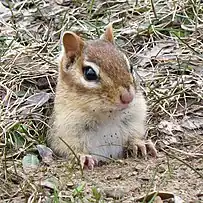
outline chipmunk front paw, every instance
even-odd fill
[[[143,157],[146,159],[147,157],[148,151],[150,155],[151,154],[152,157],[156,158],[157,156],[157,151],[154,144],[151,140],[147,140],[135,139],[133,142],[132,149],[134,157],[135,156],[137,156],[138,152],[138,150],[140,150]]]
[[[80,155],[80,163],[82,167],[82,169],[86,169],[93,170],[94,168],[94,167],[98,165],[98,162],[96,158],[91,155],[87,155],[84,154]]]

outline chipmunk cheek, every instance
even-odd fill
[[[109,88],[109,89],[105,91],[108,92],[106,96],[106,98],[111,105],[114,105],[118,103],[119,101],[119,96],[118,98],[119,92],[119,90],[115,89],[112,87],[113,88]]]

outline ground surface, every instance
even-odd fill
[[[0,177],[1,184],[0,193],[0,202],[137,202],[140,196],[148,196],[144,201],[153,202],[148,195],[150,192],[157,191],[164,202],[196,202],[203,202],[203,68],[203,4],[195,0],[177,1],[163,1],[159,0],[143,1],[127,1],[123,0],[115,1],[59,1],[19,1],[2,1],[0,5],[0,41],[1,45],[0,54],[1,68],[0,77],[0,93],[1,101],[0,118],[1,148]],[[37,145],[46,145],[46,131],[48,127],[47,122],[52,108],[57,75],[57,58],[60,51],[59,40],[61,32],[65,30],[72,30],[79,33],[85,38],[97,38],[102,32],[109,21],[114,22],[114,29],[117,44],[126,52],[139,76],[143,91],[147,100],[149,109],[147,125],[147,136],[155,142],[158,152],[157,160],[149,157],[147,161],[141,158],[120,160],[98,167],[93,171],[84,171],[83,176],[77,165],[57,158],[49,160],[49,153],[45,147],[47,161],[39,159]],[[157,198],[154,202],[160,203],[163,201]],[[176,195],[175,201],[170,197]],[[168,195],[170,200],[164,200]],[[158,191],[165,191],[164,195]]]

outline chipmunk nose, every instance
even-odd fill
[[[125,89],[124,89],[120,96],[120,99],[123,104],[127,104],[131,103],[134,97],[134,96],[132,92]]]

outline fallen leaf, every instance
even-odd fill
[[[40,93],[35,94],[27,98],[26,104],[37,107],[40,107],[44,104],[50,99],[51,95],[48,93],[44,92],[40,92]]]
[[[104,1],[98,4],[97,6],[96,3],[92,9],[93,11],[94,9],[93,15],[92,13],[92,17],[95,17],[101,14],[104,14],[105,13],[107,8],[109,8],[118,4],[123,4],[123,6],[124,6],[126,2],[125,0],[122,0],[118,1]],[[96,8],[94,8],[95,6],[96,5]]]
[[[45,178],[47,179],[42,180],[40,184],[41,186],[45,186],[46,187],[54,190],[58,189],[59,183],[58,179],[57,178],[53,176],[54,177]]]
[[[154,198],[159,197],[158,200],[159,201],[155,203],[160,203],[164,202],[161,200],[173,200],[174,203],[183,203],[183,200],[179,197],[170,192],[160,191],[156,191],[149,193],[146,197],[146,195],[140,197],[136,199],[136,203],[137,201],[139,202],[143,202],[145,199],[145,202],[149,202],[150,201]]]
[[[173,121],[169,121],[163,120],[158,124],[158,127],[159,131],[163,132],[169,135],[173,135],[173,131],[176,131],[183,132],[183,130],[179,124],[175,121],[171,122]]]
[[[181,125],[182,127],[187,129],[192,130],[203,128],[203,118],[201,117],[187,117],[187,116],[183,118]]]
[[[53,151],[49,148],[43,145],[37,145],[37,148],[39,153],[41,157],[43,162],[49,164],[53,161]]]
[[[38,158],[37,156],[32,154],[29,154],[25,156],[24,157],[22,161],[23,168],[25,172],[28,172],[36,170],[39,166],[39,162],[40,163]]]
[[[159,60],[162,61],[171,60],[175,60],[176,58],[175,54],[173,53],[172,55],[172,53],[176,47],[176,45],[175,43],[170,41],[171,42],[167,42],[157,43],[153,48],[145,50],[137,55],[137,56],[141,58],[139,65],[144,67],[146,63],[148,63],[153,59]]]

